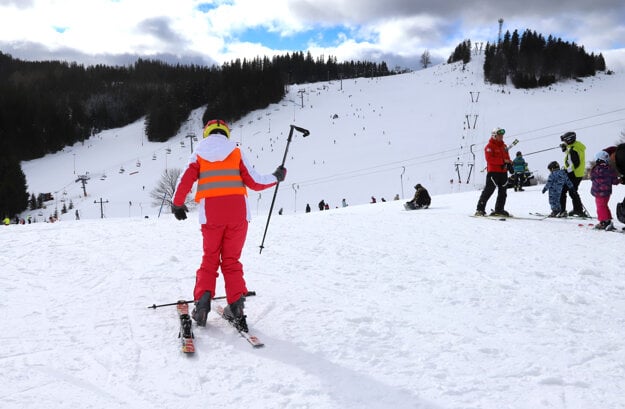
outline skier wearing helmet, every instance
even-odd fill
[[[592,182],[591,189],[591,194],[595,199],[597,215],[599,222],[594,229],[611,230],[615,230],[612,220],[612,215],[608,204],[612,193],[612,185],[618,185],[621,181],[616,171],[609,163],[609,153],[602,150],[597,153],[595,157],[595,165],[591,168],[590,177]]]
[[[562,142],[561,147],[563,152],[565,152],[564,164],[564,168],[574,186],[574,190],[564,187],[560,201],[562,210],[566,211],[566,199],[567,191],[571,198],[574,209],[567,214],[571,216],[589,217],[585,210],[580,197],[577,191],[585,172],[585,145],[576,140],[576,132],[569,131],[560,136]]]
[[[487,167],[486,183],[477,204],[476,216],[486,216],[486,203],[497,188],[497,197],[494,210],[490,216],[503,216],[507,217],[511,215],[504,209],[507,195],[506,186],[508,179],[507,172],[512,169],[512,165],[506,144],[502,141],[506,130],[498,127],[493,129],[490,139],[484,150]]]
[[[563,169],[560,169],[559,163],[556,161],[551,161],[547,167],[550,172],[547,182],[543,188],[541,193],[549,192],[549,203],[552,211],[549,217],[567,217],[567,212],[561,206],[560,199],[563,190],[567,187],[573,190],[575,189],[573,184]]]
[[[197,180],[195,201],[199,203],[199,215],[203,240],[203,254],[201,264],[197,271],[194,292],[195,307],[191,315],[199,326],[205,326],[212,299],[215,295],[216,279],[220,268],[224,279],[228,306],[224,310],[224,317],[229,320],[242,331],[248,331],[243,309],[244,305],[244,296],[247,292],[242,265],[239,260],[246,237],[250,215],[247,199],[247,187],[257,191],[269,188],[284,180],[286,175],[286,169],[280,165],[272,174],[260,175],[246,159],[236,143],[230,140],[230,130],[223,120],[211,120],[205,125],[202,139],[193,153],[186,169],[179,179],[173,199],[172,211],[178,220],[186,220],[185,198]]]
[[[616,146],[611,146],[605,149],[604,149],[609,155],[610,163],[614,164],[615,168],[620,175],[622,185],[625,184],[625,143],[622,143]],[[623,201],[618,203],[616,209],[617,217],[620,222],[625,223],[625,197]]]

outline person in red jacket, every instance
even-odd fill
[[[195,201],[199,203],[199,216],[203,241],[203,255],[201,264],[197,271],[194,292],[195,307],[192,313],[193,318],[199,326],[205,326],[212,298],[214,297],[219,267],[224,278],[227,304],[223,315],[235,324],[237,328],[247,332],[247,325],[243,312],[245,297],[247,290],[242,265],[239,261],[247,233],[250,211],[248,204],[246,187],[256,191],[269,188],[284,180],[286,175],[286,169],[281,165],[271,174],[262,175],[256,172],[246,159],[236,143],[230,140],[230,129],[223,120],[210,120],[203,129],[203,137],[191,157],[188,166],[179,179],[173,198],[172,211],[178,220],[186,219],[187,208],[185,204],[186,197],[197,180]]]
[[[508,212],[504,209],[507,196],[507,191],[506,186],[508,179],[507,171],[511,169],[512,163],[510,159],[507,146],[503,141],[505,130],[498,127],[492,130],[490,139],[484,150],[487,167],[486,183],[477,204],[476,216],[486,216],[486,204],[497,188],[497,197],[494,210],[490,216],[510,216]]]

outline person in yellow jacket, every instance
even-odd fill
[[[576,132],[567,132],[561,136],[562,143],[560,146],[565,153],[564,166],[569,178],[575,187],[571,190],[565,186],[561,194],[560,203],[562,211],[566,211],[566,201],[567,191],[572,201],[573,209],[567,214],[570,216],[589,217],[579,195],[578,190],[580,184],[583,178],[585,171],[585,145],[576,139]]]
[[[6,226],[10,225],[10,219],[7,217],[6,216],[3,220],[3,224]]]
[[[223,120],[216,119],[208,121],[203,131],[203,139],[197,146],[190,159],[188,166],[179,179],[173,198],[172,210],[177,220],[185,220],[188,209],[185,205],[186,196],[197,181],[195,200],[199,205],[199,216],[203,241],[203,255],[201,264],[197,271],[194,292],[195,307],[191,314],[198,326],[205,326],[211,300],[215,295],[216,280],[220,269],[224,279],[226,296],[228,305],[224,310],[224,316],[238,328],[247,332],[247,326],[243,312],[245,296],[247,292],[242,263],[239,261],[247,233],[250,211],[247,198],[247,188],[258,191],[269,188],[284,180],[286,176],[286,169],[280,165],[272,174],[260,175],[247,160],[235,142],[230,140],[230,129]]]

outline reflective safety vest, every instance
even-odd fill
[[[203,198],[233,195],[247,195],[247,191],[240,174],[239,166],[241,159],[241,153],[239,149],[234,149],[227,158],[222,161],[214,162],[208,161],[198,157],[200,171],[195,198],[197,203]]]

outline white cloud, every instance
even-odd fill
[[[473,41],[497,41],[498,17],[504,17],[504,31],[532,29],[546,36],[552,34],[585,46],[587,51],[606,54],[611,49],[622,48],[625,35],[625,5],[621,0],[573,1],[566,2],[556,1],[545,3],[541,0],[460,2],[448,0],[424,3],[411,0],[362,1],[330,0],[176,0],[33,0],[26,2],[0,0],[0,51],[11,53],[18,51],[16,57],[31,59],[70,56],[78,59],[81,53],[90,61],[96,56],[169,54],[180,57],[202,55],[205,61],[225,62],[235,58],[252,58],[258,55],[304,50],[307,46],[321,54],[354,59],[377,55],[399,60],[413,56],[416,60],[425,49],[444,58],[458,43],[467,38]],[[244,44],[239,36],[249,28],[262,29],[285,36],[312,30],[310,43],[297,50],[275,50],[264,44]],[[314,30],[328,27],[338,28],[343,33],[331,47],[326,47]],[[211,4],[211,8],[204,12],[197,9],[200,4]],[[616,58],[620,58],[620,53],[611,53]]]

